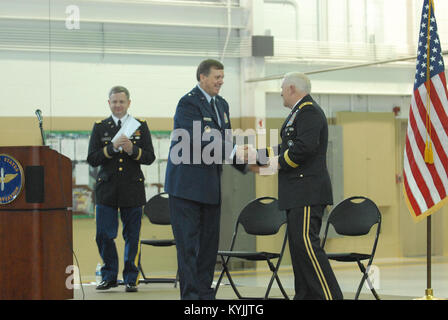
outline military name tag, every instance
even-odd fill
[[[212,118],[207,117],[203,117],[203,120],[206,121],[212,121]]]

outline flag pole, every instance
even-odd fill
[[[432,7],[433,5],[432,0],[429,0],[429,5],[428,12],[429,10],[427,30],[428,34],[427,41],[427,69],[427,123],[427,139],[425,149],[424,161],[430,165],[434,164],[431,145],[432,141],[431,132],[431,121],[430,117],[431,105],[431,92],[430,65],[430,23]],[[431,214],[427,218],[427,287],[425,293],[426,300],[432,300],[433,296],[433,291],[431,283],[431,256],[432,258],[431,249]]]
[[[431,216],[430,214],[427,218],[427,287],[425,291],[425,300],[432,300],[434,299],[432,286],[431,281],[432,277],[431,270],[432,265],[431,264],[432,251],[431,249],[432,245],[431,240],[431,232],[432,228],[431,223]]]
[[[431,247],[432,243],[431,242],[431,215],[430,215],[426,217],[427,223],[427,285],[425,291],[425,295],[422,297],[414,299],[415,300],[445,300],[438,298],[434,297],[431,281],[432,276],[431,271],[431,258],[432,254]]]

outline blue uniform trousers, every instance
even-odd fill
[[[131,284],[137,284],[139,271],[138,264],[140,245],[140,233],[142,214],[142,207],[124,207],[120,208],[101,205],[96,205],[96,240],[100,255],[104,263],[101,269],[102,280],[109,281],[116,281],[118,273],[118,255],[114,239],[117,237],[118,229],[118,208],[120,211],[120,216],[123,226],[122,234],[125,241],[124,259],[123,282]]]
[[[170,215],[171,223],[176,242],[180,287],[181,300],[211,300],[215,299],[214,291],[211,287],[213,280],[218,248],[221,204],[206,204],[194,201],[183,199],[170,195],[169,199],[170,203]]]

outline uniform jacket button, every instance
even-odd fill
[[[119,171],[123,171],[123,168],[121,167],[119,167]]]

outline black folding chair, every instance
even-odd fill
[[[159,193],[148,200],[144,207],[144,213],[148,218],[151,223],[155,225],[170,225],[169,199],[167,193]],[[144,279],[139,280],[139,283],[174,283],[174,287],[176,287],[179,280],[179,275],[178,271],[175,278],[150,278],[146,277],[141,264],[141,259],[139,261],[139,269],[143,278]],[[157,247],[162,247],[175,246],[176,244],[174,239],[141,239],[140,242],[141,245],[149,245]],[[140,258],[141,258],[141,250],[140,252]]]
[[[329,216],[325,229],[324,237],[322,243],[322,248],[324,248],[327,238],[329,224],[333,226],[337,234],[345,236],[360,236],[368,234],[373,226],[377,225],[375,238],[372,249],[371,254],[359,253],[327,253],[328,259],[344,262],[356,262],[363,275],[355,296],[355,300],[358,299],[363,285],[367,279],[370,290],[377,300],[381,300],[380,299],[368,276],[368,273],[374,257],[379,237],[381,226],[381,214],[375,203],[371,200],[362,196],[354,196],[342,201],[334,207]],[[367,267],[362,262],[363,260],[368,260]]]
[[[239,299],[268,299],[274,279],[275,279],[285,299],[289,299],[284,289],[278,276],[278,272],[285,249],[287,238],[287,234],[286,229],[280,252],[269,252],[259,251],[255,252],[241,251],[234,251],[234,247],[236,242],[240,225],[242,225],[247,234],[258,236],[264,236],[277,234],[281,226],[285,224],[287,220],[285,212],[278,209],[278,204],[277,199],[270,197],[262,197],[252,201],[245,206],[238,217],[232,239],[229,251],[218,251],[218,255],[221,257],[222,265],[222,271],[217,282],[215,289],[215,294],[217,293],[222,279],[225,273],[229,281],[231,286]],[[231,276],[228,265],[230,258],[235,258],[244,259],[250,261],[266,261],[269,267],[272,272],[272,276],[269,283],[264,297],[243,297],[238,290]],[[273,259],[277,259],[277,263],[274,266]],[[270,199],[268,204],[263,202]]]

